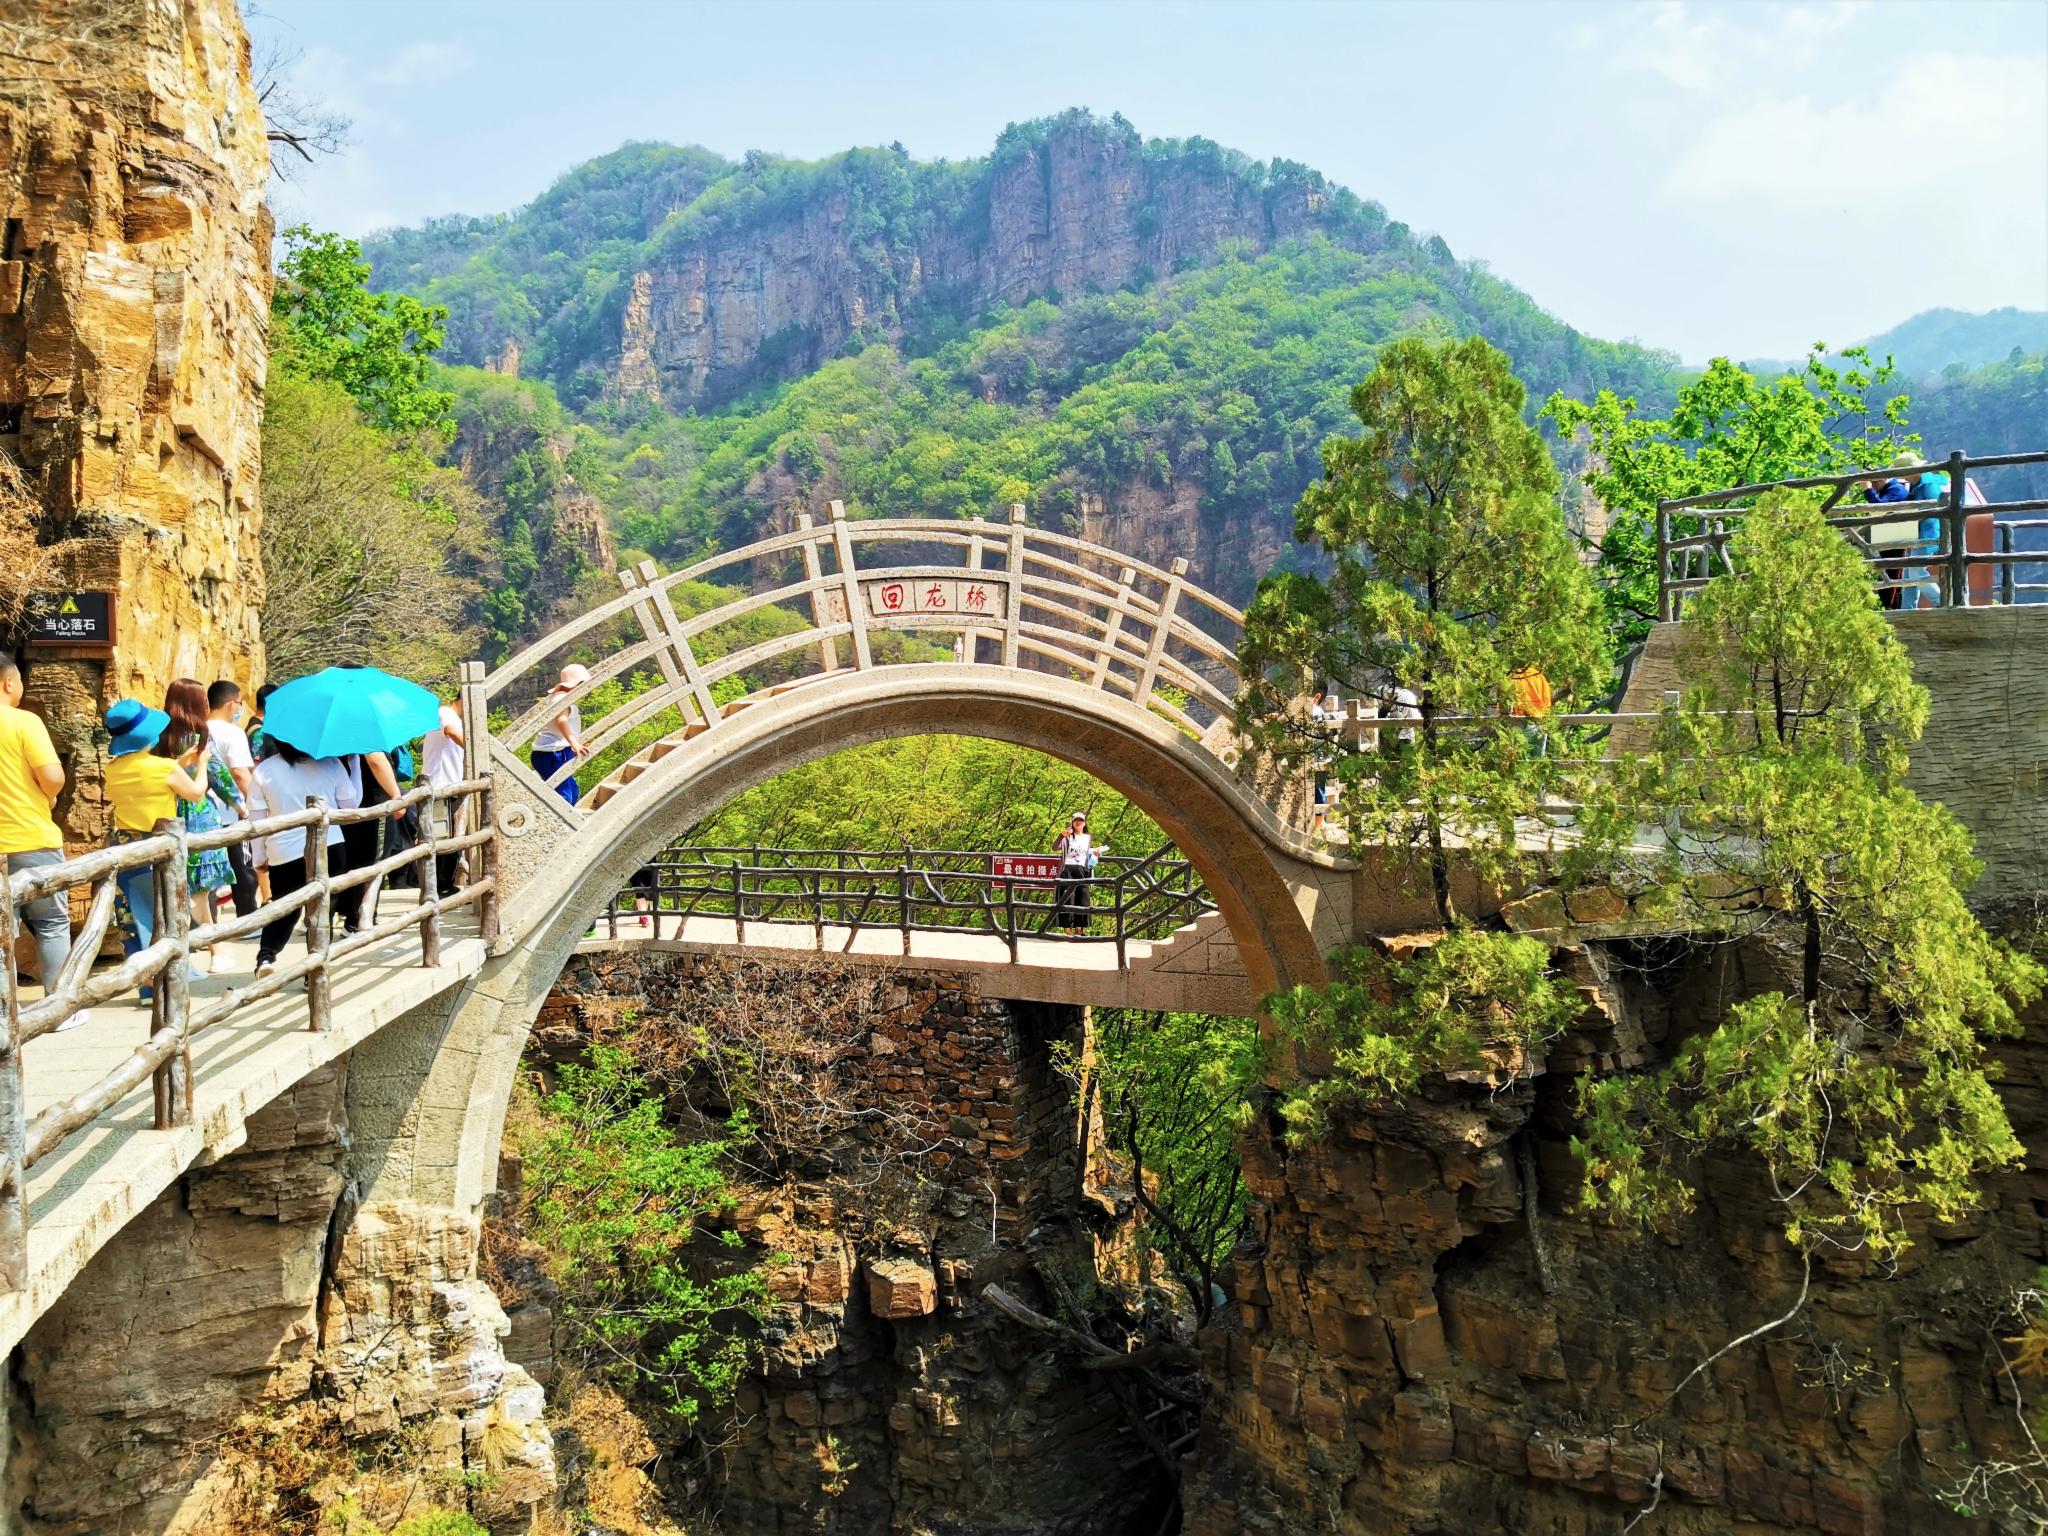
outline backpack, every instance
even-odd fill
[[[415,778],[415,764],[410,744],[398,746],[392,755],[393,768],[396,779],[402,782]]]

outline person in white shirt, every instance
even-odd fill
[[[1104,848],[1095,846],[1088,831],[1085,814],[1076,811],[1070,819],[1068,829],[1056,839],[1054,847],[1063,860],[1056,887],[1055,909],[1062,926],[1070,932],[1086,932],[1092,911],[1091,890],[1092,873]]]
[[[443,703],[439,711],[439,728],[425,736],[422,746],[422,767],[427,781],[435,791],[444,791],[463,781],[466,763],[462,716],[454,706]],[[437,798],[430,803],[437,837],[460,837],[465,823],[466,803]],[[436,892],[444,896],[457,889],[462,855],[458,853],[438,854],[435,859]]]
[[[232,681],[224,679],[213,682],[207,689],[207,732],[214,760],[226,768],[236,789],[236,798],[231,804],[214,797],[223,825],[243,818],[253,787],[254,760],[247,735],[240,723],[244,710],[241,687]],[[261,904],[263,882],[248,844],[234,844],[227,850],[234,875],[233,904],[237,916],[247,916]]]
[[[314,758],[281,739],[275,739],[276,751],[254,770],[251,809],[258,818],[304,809],[309,799],[317,799],[336,809],[350,792],[346,767],[339,758]],[[293,827],[264,838],[273,900],[286,897],[302,889],[307,880],[306,848],[308,827]],[[260,934],[256,973],[259,978],[271,973],[300,916],[295,912],[267,923]],[[341,827],[329,825],[326,840],[329,877],[347,873],[348,864]],[[310,942],[313,921],[310,904],[306,909],[306,930]]]
[[[534,740],[530,756],[531,765],[544,781],[587,754],[581,726],[580,710],[567,696],[590,680],[587,667],[573,663],[560,669],[558,684],[548,692],[547,699],[558,710]],[[555,786],[562,798],[573,806],[580,800],[580,787],[572,773]]]

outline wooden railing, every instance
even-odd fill
[[[661,575],[650,560],[620,574],[626,591],[515,655],[481,678],[482,701],[507,721],[495,734],[502,747],[521,756],[557,713],[612,685],[657,679],[584,728],[592,758],[658,720],[676,729],[713,727],[751,692],[877,666],[882,636],[934,632],[959,639],[958,659],[1059,673],[1154,712],[1194,735],[1232,710],[1242,612],[1187,583],[1182,558],[1163,570],[1086,541],[1029,527],[1018,505],[1007,523],[907,518],[851,519],[835,501],[826,525],[800,514],[795,529]],[[588,664],[590,678],[566,695],[543,698],[557,667],[571,660]],[[713,580],[740,592],[685,618],[677,607]],[[548,779],[555,786],[577,769],[570,763]],[[903,559],[875,558],[893,545]]]
[[[304,981],[308,1029],[325,1032],[332,1022],[332,979],[356,955],[410,928],[418,928],[422,966],[439,966],[445,914],[475,904],[487,942],[497,928],[498,878],[490,780],[479,776],[440,791],[423,785],[383,804],[339,811],[314,802],[301,810],[192,835],[181,828],[109,846],[45,867],[9,875],[0,860],[0,1158],[0,1291],[19,1289],[26,1273],[27,1174],[64,1142],[148,1082],[154,1084],[154,1125],[158,1130],[188,1125],[193,1115],[192,1039],[248,1006]],[[75,1015],[147,985],[152,991],[146,1030],[129,1055],[96,1082],[27,1116],[22,1052],[29,1043],[66,1025]],[[241,915],[193,925],[186,883],[190,857],[296,829],[305,829],[308,879],[302,888]],[[93,892],[66,962],[38,1001],[23,1002],[14,976],[19,905],[83,887]],[[302,912],[311,913],[307,953],[215,997],[194,998],[189,983],[192,958]],[[328,828],[384,820],[407,808],[421,811],[419,842],[363,868],[329,876],[327,864]],[[416,870],[421,899],[391,918],[336,940],[329,932],[336,895],[380,881],[409,866]],[[96,966],[114,915],[119,876],[147,870],[153,883],[157,921],[151,944],[115,964]],[[437,891],[436,858],[480,849],[475,877],[451,892]],[[439,804],[474,807],[466,834],[441,837],[434,812]]]
[[[645,937],[680,936],[691,916],[717,916],[734,922],[735,941],[744,946],[749,923],[810,925],[816,947],[823,950],[828,926],[847,951],[862,931],[896,932],[908,956],[913,932],[981,934],[1003,939],[1014,962],[1022,938],[1115,945],[1120,967],[1128,965],[1130,942],[1159,940],[1216,908],[1197,874],[1169,845],[1145,857],[1104,856],[1085,883],[1090,902],[1090,921],[1081,932],[1062,931],[1056,881],[991,873],[988,853],[907,849],[892,852],[718,846],[670,848],[645,868],[640,879],[615,894],[598,925],[608,937]]]
[[[1958,453],[1915,469],[1875,468],[1843,474],[1747,485],[1659,503],[1656,520],[1660,620],[1678,619],[1686,599],[1719,573],[1733,569],[1728,545],[1748,503],[1771,490],[1826,488],[1828,521],[1851,539],[1874,569],[1876,589],[1905,591],[1933,585],[1943,606],[1980,606],[2048,602],[2048,537],[2035,548],[2014,548],[2015,533],[2048,529],[2048,500],[2030,499],[1970,505],[1964,500],[1969,473],[2010,466],[2048,464],[2048,451],[1974,458]],[[1947,474],[1948,490],[1940,500],[1853,504],[1853,513],[1834,510],[1857,488],[1915,474]],[[1871,532],[1882,525],[1936,519],[1941,533],[1928,549],[1919,538],[1874,540]],[[1883,551],[1903,547],[1910,552],[1890,555]]]

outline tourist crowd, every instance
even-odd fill
[[[437,790],[450,790],[464,778],[464,733],[459,711],[440,703],[436,727],[421,734],[420,702],[408,701],[414,713],[353,707],[385,704],[384,693],[403,688],[421,696],[429,720],[436,716],[431,695],[371,668],[335,667],[293,685],[291,718],[267,719],[277,686],[258,689],[252,711],[238,683],[178,679],[169,685],[161,708],[124,697],[105,712],[106,760],[102,774],[111,847],[182,826],[192,834],[282,816],[316,801],[337,811],[400,801],[417,770],[410,742],[420,740],[417,776]],[[65,857],[53,811],[68,779],[44,721],[23,707],[24,675],[14,658],[0,651],[0,852],[10,875],[45,867]],[[194,922],[212,922],[226,906],[242,917],[303,888],[309,879],[308,828],[301,824],[189,855],[182,890]],[[326,869],[331,877],[362,869],[419,842],[418,807],[395,805],[389,816],[325,828]],[[53,988],[72,947],[66,894],[58,891],[22,905],[19,917],[34,941],[42,984]],[[132,956],[151,945],[161,920],[155,871],[147,866],[117,874],[125,948]],[[380,881],[335,893],[333,918],[348,933],[374,926]],[[301,917],[295,909],[261,927],[254,963],[258,977],[271,973]],[[429,800],[441,839],[461,835],[461,811],[450,798]],[[449,893],[462,877],[460,853],[435,857],[436,889]],[[354,750],[336,750],[336,733],[355,732]],[[300,908],[310,938],[313,907]]]

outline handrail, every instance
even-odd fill
[[[1828,488],[1827,521],[1850,539],[1876,573],[1873,585],[1878,591],[1932,590],[1940,607],[2000,606],[2048,599],[2048,581],[2017,579],[2018,566],[2048,566],[2048,549],[2013,549],[2012,530],[2048,527],[2048,519],[2017,516],[2048,511],[2048,500],[2036,498],[1969,504],[1965,499],[1970,471],[2025,465],[2048,465],[2048,451],[1973,457],[1958,451],[1917,468],[1878,466],[1838,474],[1750,484],[1659,502],[1656,514],[1658,614],[1666,622],[1680,617],[1687,596],[1704,588],[1716,574],[1733,569],[1729,550],[1734,525],[1747,508],[1737,505],[1773,490]],[[1913,474],[1945,474],[1949,488],[1939,500],[1854,504],[1854,512],[1833,513],[1853,487]],[[1939,524],[1934,540],[1909,539],[1902,553],[1888,554],[1871,543],[1870,533],[1881,525],[1922,520]],[[1969,549],[1970,520],[1986,518],[2005,548]],[[1982,568],[1993,578],[1973,584],[1972,573]]]
[[[79,854],[55,864],[10,875],[0,860],[0,1110],[0,1292],[19,1289],[27,1277],[27,1175],[39,1162],[146,1082],[154,1084],[153,1125],[160,1131],[191,1124],[194,1108],[192,1037],[299,980],[306,982],[308,1029],[322,1033],[332,1026],[332,980],[351,956],[411,928],[419,929],[421,966],[439,966],[444,915],[475,904],[486,938],[496,933],[498,896],[490,779],[478,775],[441,789],[424,783],[380,804],[339,810],[312,800],[304,808],[197,833],[175,829]],[[23,1050],[29,1043],[64,1026],[74,1016],[144,985],[151,989],[148,1031],[141,1043],[97,1081],[28,1117],[23,1090]],[[192,853],[236,847],[298,829],[305,831],[309,877],[303,887],[239,916],[194,925],[190,918],[186,875]],[[17,908],[36,898],[62,895],[82,886],[94,892],[66,962],[37,1002],[23,1003],[16,986],[12,953],[18,930]],[[194,999],[188,981],[193,956],[310,910],[313,925],[306,956],[212,999]],[[336,895],[372,882],[416,865],[421,899],[398,915],[339,941],[330,941],[326,924]],[[357,870],[327,873],[328,829],[386,820],[409,809],[425,811],[416,844]],[[158,925],[151,944],[109,968],[92,968],[111,928],[118,879],[144,871],[153,882]],[[437,890],[437,858],[481,848],[480,874],[453,891]],[[441,835],[443,809],[450,828],[475,823],[479,830]]]
[[[796,528],[661,574],[650,560],[620,574],[624,591],[478,678],[482,702],[503,697],[513,706],[494,734],[505,751],[522,756],[554,715],[624,681],[628,697],[584,727],[585,758],[552,765],[541,777],[552,788],[579,774],[596,753],[629,752],[713,730],[753,699],[810,679],[890,665],[891,634],[930,632],[961,637],[954,660],[1062,674],[1197,738],[1232,711],[1237,684],[1234,646],[1243,613],[1187,583],[1185,559],[1160,568],[1068,535],[1029,527],[1016,503],[1008,520],[851,519],[835,501],[824,523],[800,513]],[[544,659],[584,656],[589,677],[545,699],[506,692]],[[727,571],[748,573],[726,600],[683,618],[670,599],[683,584]],[[584,813],[594,812],[632,776],[621,763],[615,782],[593,788]]]
[[[653,874],[616,891],[598,920],[610,938],[619,938],[622,923],[637,920],[659,940],[665,919],[673,920],[677,936],[691,916],[716,916],[734,920],[736,941],[744,945],[747,924],[765,922],[809,926],[820,949],[828,928],[845,929],[843,948],[850,950],[862,929],[892,930],[900,935],[908,955],[910,933],[979,934],[1004,939],[1015,961],[1020,939],[1116,945],[1120,969],[1129,967],[1128,944],[1163,940],[1183,925],[1217,909],[1191,864],[1168,845],[1143,856],[1101,856],[1095,871],[1081,880],[1000,875],[988,871],[989,853],[960,850],[844,850],[685,845],[666,849],[642,869]],[[1078,931],[1059,931],[1058,920],[1076,912],[1062,901],[1085,897],[1089,918]]]

